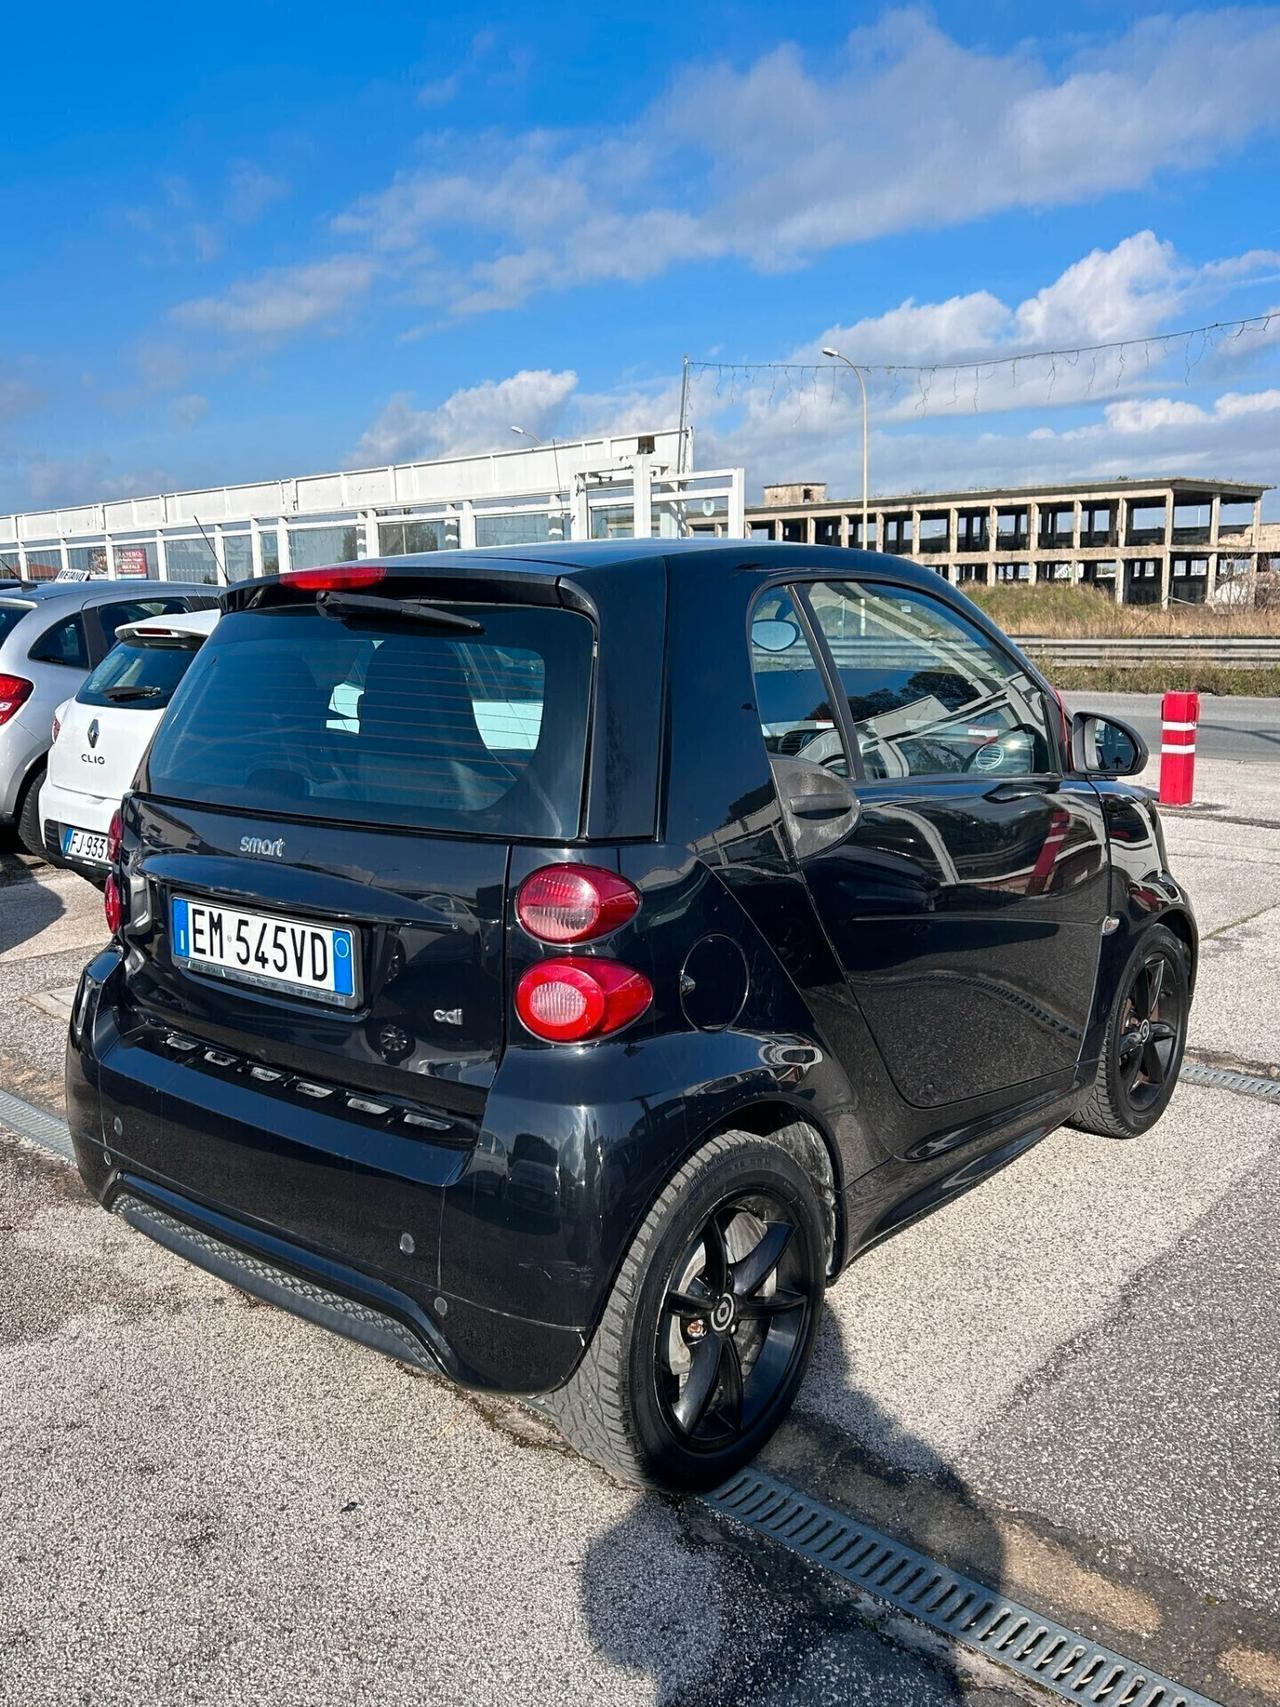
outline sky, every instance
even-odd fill
[[[909,363],[929,372],[870,375],[872,489],[886,493],[1100,475],[1182,474],[1277,481],[1280,469],[1280,7],[1153,10],[1093,0],[1052,8],[995,0],[924,7],[650,1],[642,13],[578,4],[246,4],[118,11],[74,2],[54,10],[9,8],[0,146],[0,512],[514,445],[512,425],[544,438],[675,425],[683,356],[749,369],[694,368],[689,397],[698,467],[745,465],[751,495],[772,480],[826,480],[838,496],[860,491],[860,405],[852,374],[813,370],[824,344],[881,369]],[[1271,325],[1094,356],[1034,359],[1032,352],[1143,338],[1276,311]],[[1020,354],[1018,366],[931,370]]]

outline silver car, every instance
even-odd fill
[[[56,707],[77,692],[86,676],[114,644],[117,627],[153,616],[214,606],[218,593],[207,585],[167,582],[100,582],[53,581],[0,589],[0,823],[15,825],[28,850],[44,855],[38,803]]]

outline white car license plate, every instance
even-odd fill
[[[176,895],[171,902],[172,958],[190,969],[350,1007],[357,1003],[356,934],[350,928],[321,925],[308,921],[240,910]]]
[[[108,863],[106,833],[87,830],[65,825],[62,830],[62,852],[65,857],[74,857],[105,865]]]

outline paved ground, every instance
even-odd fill
[[[1206,695],[1202,697],[1197,749],[1202,758],[1216,760],[1239,760],[1257,764],[1280,764],[1280,706],[1274,698]],[[1136,726],[1154,753],[1159,751],[1161,696],[1149,694],[1103,693],[1072,693],[1067,697],[1074,708],[1110,711]]]
[[[0,1703],[407,1702],[915,1703],[1000,1702],[1010,1689],[943,1651],[929,1657],[863,1620],[853,1599],[783,1553],[720,1525],[699,1506],[623,1493],[516,1410],[492,1409],[249,1301],[131,1234],[87,1204],[66,1167],[12,1139],[0,1141],[0,1631]],[[833,1291],[817,1360],[795,1416],[767,1454],[776,1471],[1230,1704],[1280,1701],[1280,1331],[1274,1302],[1280,1277],[1280,1105],[1185,1085],[1155,1135],[1125,1146],[1062,1130],[990,1184],[872,1253]],[[1208,807],[1167,820],[1172,859],[1195,894],[1207,940],[1192,1046],[1212,1055],[1280,1063],[1275,994],[1280,940],[1280,837],[1257,819],[1280,819],[1280,799],[1237,766],[1201,767]],[[61,995],[98,935],[98,896],[74,879],[30,880],[9,862],[0,890],[0,1084],[56,1105]]]

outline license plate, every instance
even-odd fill
[[[108,861],[106,833],[66,826],[62,830],[62,852],[65,857],[74,857],[105,865]]]
[[[348,928],[236,909],[176,895],[171,904],[173,959],[192,970],[307,997],[349,1008],[357,1004],[356,933]]]

